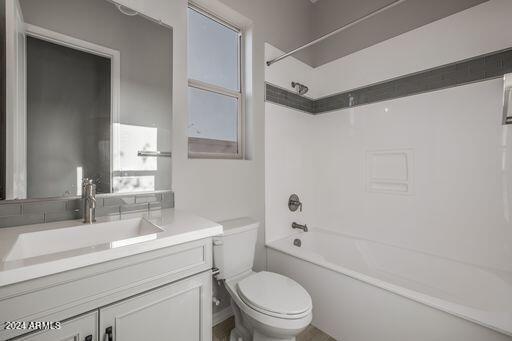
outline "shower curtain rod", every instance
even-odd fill
[[[397,0],[389,4],[371,12],[368,14],[345,25],[312,41],[289,52],[285,53],[280,56],[266,62],[267,66],[269,66],[298,52],[308,47],[318,43],[344,30],[369,18],[406,1],[407,0]]]

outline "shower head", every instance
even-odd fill
[[[300,95],[304,95],[308,92],[309,88],[306,86],[300,83],[296,82],[292,82],[291,84],[292,88],[296,89],[297,93]]]

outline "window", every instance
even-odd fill
[[[189,86],[188,97],[189,105],[188,138],[189,157],[236,158],[243,158],[243,90],[241,69],[242,65],[242,35],[240,30],[220,19],[193,6],[188,7],[188,70]]]

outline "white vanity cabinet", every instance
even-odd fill
[[[31,334],[25,337],[23,337],[18,341],[94,341],[98,340],[98,310],[84,315],[78,316],[62,323],[60,329],[45,331]]]
[[[193,277],[131,298],[100,309],[100,340],[130,341],[151,340],[177,340],[196,341],[207,340],[206,334],[211,341],[211,335],[209,331],[211,327],[210,316],[211,312],[207,307],[211,301],[211,276],[201,276]]]
[[[211,238],[202,239],[138,254],[6,286],[0,288],[0,322],[11,321],[32,321],[61,322],[61,329],[26,334],[29,330],[0,330],[0,340],[8,340],[20,336],[21,340],[40,341],[111,341],[170,340],[211,341],[212,257]]]
[[[202,341],[211,339],[211,312],[208,308],[211,298],[211,273],[206,272],[132,297],[83,315],[75,317],[63,322],[60,329],[51,330],[30,334],[17,340],[24,341],[95,341],[99,340],[110,341],[172,340]]]

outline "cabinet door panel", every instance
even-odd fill
[[[156,340],[160,341],[175,340],[200,341],[211,340],[211,273],[208,272],[174,283],[104,308],[100,309],[100,330],[103,335],[110,326],[112,330],[113,340],[124,341]]]
[[[98,312],[96,311],[91,313],[74,318],[62,323],[60,329],[43,331],[26,336],[18,340],[21,341],[98,341]]]

